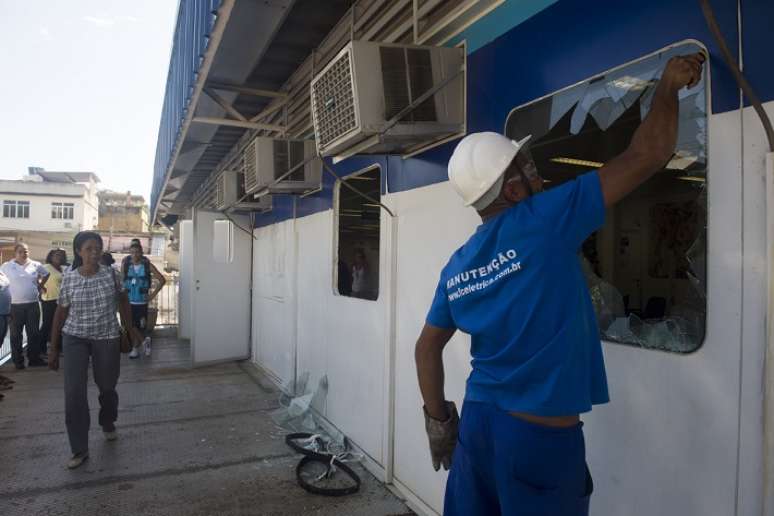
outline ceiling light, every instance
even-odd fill
[[[619,88],[628,91],[637,90],[643,90],[649,86],[653,82],[640,79],[635,77],[629,76],[623,76],[607,83]]]
[[[605,163],[600,162],[564,157],[556,157],[550,159],[551,162],[572,165],[595,168],[601,168]]]
[[[693,164],[698,160],[698,156],[695,155],[687,151],[681,151],[677,151],[673,157],[666,166],[665,168],[675,170],[684,170]]]
[[[687,181],[699,182],[703,183],[707,182],[705,177],[693,176],[680,176],[682,177],[677,177],[677,179]]]

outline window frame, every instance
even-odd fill
[[[29,219],[30,217],[31,202],[22,200],[3,200],[3,218],[24,219]],[[6,207],[8,209],[6,215]]]
[[[695,45],[709,55],[707,47],[702,41],[692,38],[688,38],[670,44],[654,51],[606,70],[601,71],[574,83],[514,107],[510,110],[505,118],[502,134],[507,136],[507,131],[511,117],[516,113],[525,108],[556,96],[571,89],[596,80],[678,47],[691,44]],[[686,352],[681,352],[652,347],[641,348],[653,352],[662,352],[670,355],[689,356],[701,350],[706,342],[708,333],[709,321],[710,292],[709,285],[710,280],[709,265],[711,240],[710,221],[710,203],[708,201],[705,207],[706,212],[705,229],[705,247],[704,251],[705,269],[704,325],[702,338],[693,350]],[[708,122],[711,115],[712,101],[712,71],[709,58],[705,63],[704,75],[705,87],[705,115]],[[710,180],[710,170],[709,149],[710,145],[709,130],[709,123],[707,124],[705,179],[705,189],[709,190]],[[604,338],[600,331],[600,342],[630,347],[638,347],[635,343],[614,341]]]
[[[369,302],[378,302],[381,295],[381,264],[382,242],[382,208],[379,209],[379,243],[380,265],[377,273],[378,283],[376,299],[371,299],[361,298],[349,295],[350,296],[340,294],[338,290],[338,277],[340,218],[339,212],[340,208],[340,194],[343,182],[350,178],[365,174],[374,170],[378,170],[379,174],[379,203],[382,199],[384,182],[383,171],[383,167],[378,163],[374,163],[352,173],[337,179],[333,186],[333,217],[332,276],[332,291],[334,296]]]
[[[51,202],[52,213],[52,219],[59,220],[74,220],[74,203],[56,202]]]

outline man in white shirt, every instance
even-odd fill
[[[25,369],[22,349],[23,337],[22,331],[26,329],[28,343],[27,348],[28,366],[33,367],[43,366],[47,364],[40,358],[40,338],[39,334],[40,316],[39,298],[40,292],[45,290],[45,284],[48,278],[48,272],[39,262],[29,259],[29,249],[26,244],[20,243],[14,248],[15,258],[0,267],[0,271],[7,277],[10,283],[11,303],[11,322],[10,326],[11,338],[12,358],[17,369]]]

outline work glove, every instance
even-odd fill
[[[458,438],[459,417],[456,405],[450,401],[445,401],[448,417],[445,421],[440,421],[429,416],[424,408],[425,426],[428,437],[433,466],[435,471],[439,471],[441,464],[447,472],[451,468],[452,457]]]

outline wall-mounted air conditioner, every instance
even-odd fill
[[[316,142],[322,156],[347,155],[358,153],[405,153],[421,145],[464,130],[464,76],[461,72],[464,62],[464,50],[460,48],[432,47],[352,41],[311,81],[312,109]],[[422,102],[390,127],[390,121],[434,87],[438,88],[434,94]]]
[[[226,210],[245,211],[265,211],[266,201],[258,200],[254,200],[251,195],[247,195],[244,189],[244,174],[236,170],[226,171],[217,179],[216,190],[215,206],[217,210],[222,211]]]
[[[301,140],[279,139],[264,137],[258,137],[245,148],[243,155],[245,176],[244,181],[245,191],[249,193],[302,193],[319,188],[321,184],[322,172],[322,161],[317,155],[314,140]]]

